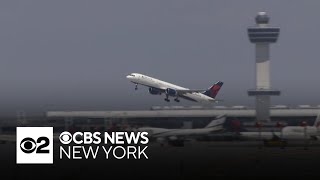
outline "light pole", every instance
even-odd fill
[[[259,141],[262,142],[262,137],[261,136],[262,134],[261,133],[262,123],[259,121],[257,121],[255,125],[258,129],[259,137]],[[262,147],[260,143],[259,142],[260,146],[259,144],[259,149],[263,148]]]
[[[308,145],[307,130],[307,125],[308,125],[306,121],[303,121],[301,124],[301,125],[304,129],[303,128],[304,132],[304,138],[305,144],[304,149],[307,150],[308,149]]]
[[[280,128],[280,135],[281,149],[285,148],[284,147],[283,134],[283,127],[285,126],[284,123],[280,122],[277,122],[277,127]]]

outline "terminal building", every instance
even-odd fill
[[[229,107],[223,106],[204,107],[200,106],[191,106],[187,107],[183,106],[153,106],[148,110],[126,111],[51,111],[47,112],[48,119],[56,123],[59,122],[61,126],[65,126],[67,128],[76,124],[92,124],[92,127],[104,124],[104,127],[108,127],[112,123],[127,124],[134,127],[147,126],[170,128],[179,128],[183,127],[188,128],[200,128],[204,126],[217,116],[224,115],[227,117],[226,124],[227,129],[231,129],[234,128],[251,131],[258,131],[255,126],[256,114],[254,108],[243,106],[233,106]],[[299,125],[303,122],[312,125],[316,118],[320,113],[320,106],[301,105],[296,107],[290,107],[282,105],[271,106],[270,110],[271,122],[266,123],[264,126],[264,130],[279,130],[276,125],[279,122],[289,125]],[[233,127],[236,124],[241,127]]]

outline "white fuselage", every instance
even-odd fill
[[[127,77],[131,82],[149,87],[161,89],[165,89],[169,88],[179,90],[190,90],[187,88],[181,87],[174,84],[169,83],[161,80],[144,75],[136,73],[134,73],[130,74],[135,76],[127,76]],[[190,93],[184,93],[182,97],[187,99],[199,102],[210,102],[214,101],[214,99],[201,93],[197,92],[194,92]]]
[[[320,136],[320,129],[314,126],[301,127],[299,126],[287,126],[282,129],[281,132],[260,132],[262,133],[256,132],[242,132],[239,134],[243,137],[250,139],[269,139],[273,137],[273,135],[276,135],[285,139],[297,140],[302,139],[309,138],[313,136],[317,137]]]

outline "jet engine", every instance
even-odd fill
[[[170,96],[177,96],[177,91],[175,89],[167,88],[165,91],[166,94]]]

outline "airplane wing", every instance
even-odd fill
[[[197,90],[193,90],[189,89],[191,90],[187,89],[189,90],[176,90],[178,94],[194,93],[202,93],[206,91],[206,90],[203,89],[199,90],[201,89]]]
[[[202,93],[206,91],[206,89],[172,89],[174,90],[180,95],[182,95],[188,93]],[[155,88],[157,89],[161,91],[162,92],[164,92],[169,88],[165,87],[161,87],[159,88]],[[149,86],[151,87],[149,88],[154,88],[154,87]]]

